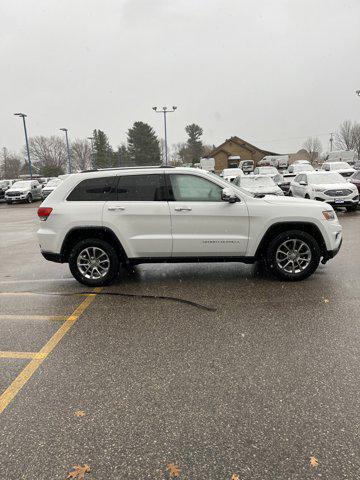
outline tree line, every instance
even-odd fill
[[[79,171],[94,168],[103,168],[159,165],[164,162],[164,140],[157,137],[153,128],[146,123],[137,120],[127,132],[126,140],[115,149],[113,149],[105,132],[99,129],[94,130],[91,139],[76,139],[70,143],[70,152],[72,171]],[[68,160],[65,140],[58,136],[37,136],[29,138],[29,144],[30,156],[34,173],[47,177],[60,175],[66,173]],[[213,147],[204,145],[201,139],[203,132],[202,128],[194,123],[185,127],[187,138],[186,142],[171,145],[169,149],[169,163],[174,165],[193,164],[199,162],[200,158],[209,152]],[[17,178],[22,174],[28,174],[29,169],[25,147],[19,155],[4,148],[0,153],[0,178]]]

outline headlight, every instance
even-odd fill
[[[337,218],[335,212],[332,210],[327,210],[322,212],[325,219],[328,220],[335,220]]]

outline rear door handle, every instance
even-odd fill
[[[125,207],[119,206],[109,206],[108,209],[110,211],[121,211],[125,210]]]
[[[190,207],[175,207],[174,210],[177,211],[190,211],[193,209]]]

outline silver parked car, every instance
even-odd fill
[[[42,187],[37,180],[22,180],[14,183],[5,193],[5,201],[9,204],[20,201],[20,202],[31,203],[35,200],[39,200],[42,199]]]

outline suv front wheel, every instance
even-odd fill
[[[305,232],[293,230],[280,233],[271,240],[266,250],[266,263],[270,272],[280,279],[287,281],[297,281],[307,278],[315,272],[319,264],[321,255],[318,243],[313,236]]]
[[[115,248],[110,244],[104,240],[93,238],[95,239],[84,239],[77,243],[72,249],[69,256],[69,264],[70,270],[75,279],[81,283],[88,286],[99,286],[106,285],[112,282],[118,274],[119,266],[119,259]]]

